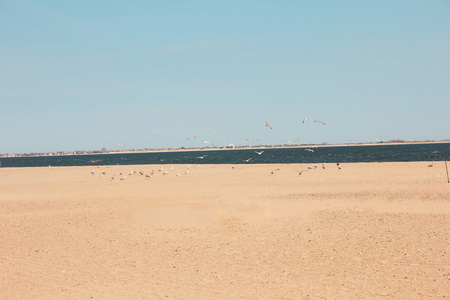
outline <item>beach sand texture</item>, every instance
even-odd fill
[[[444,162],[436,162],[432,168],[429,162],[408,162],[404,163],[359,163],[343,164],[341,170],[334,164],[325,164],[299,174],[308,164],[257,165],[253,164],[191,166],[187,175],[187,165],[163,165],[66,167],[36,168],[0,168],[0,299],[7,299],[241,299],[441,299],[450,296],[450,185],[447,180]],[[149,174],[153,168],[154,174],[148,179],[138,173]],[[122,170],[125,180],[120,180]]]

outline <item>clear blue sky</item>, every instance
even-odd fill
[[[255,144],[282,144],[289,140],[299,143],[334,143],[387,141],[393,139],[441,140],[450,138],[450,1],[381,0],[373,1],[275,1],[253,0],[208,1],[120,1],[0,0],[0,153],[18,153],[83,150],[165,148],[208,146],[201,141],[207,140],[216,146]],[[265,126],[265,120],[271,124],[272,130]],[[192,134],[198,138],[185,141]],[[313,120],[322,120],[325,126]]]

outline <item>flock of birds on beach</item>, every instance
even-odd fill
[[[126,180],[128,175],[129,176],[133,176],[135,175],[144,177],[145,179],[149,179],[156,175],[157,174],[163,175],[164,176],[169,174],[170,173],[174,172],[174,166],[172,165],[171,167],[166,169],[162,166],[155,172],[154,168],[149,172],[145,172],[141,170],[137,171],[135,170],[131,170],[131,171],[127,173],[123,171],[122,171],[118,174],[121,176],[117,178],[120,180]],[[191,170],[191,166],[192,165],[188,164],[183,172],[176,173],[177,178],[178,177],[182,175],[188,175]],[[102,177],[107,175],[106,171],[102,171],[100,174],[101,178]],[[116,178],[116,174],[113,174],[110,178],[110,180],[115,180]],[[91,175],[95,176],[96,172],[93,168],[91,171]],[[201,165],[197,165],[193,168],[198,169],[199,169]]]
[[[149,172],[145,172],[141,170],[137,171],[136,170],[132,170],[128,173],[122,171],[118,174],[121,176],[117,178],[120,180],[126,180],[128,176],[140,176],[146,179],[149,179],[156,175],[165,176],[171,173],[176,173],[177,178],[183,175],[189,175],[191,171],[191,166],[189,163],[183,171],[178,173],[174,172],[175,168],[172,164],[170,168],[164,168],[168,166],[161,166],[155,173],[155,169],[153,169]],[[299,170],[294,171],[300,176],[306,171],[320,168],[316,163],[312,166],[308,166],[307,169]],[[271,170],[270,174],[273,175],[280,170],[279,166]],[[107,175],[106,171],[102,171],[98,176],[103,177]],[[339,170],[343,168],[340,163],[336,163],[336,166]],[[110,178],[110,180],[116,180],[116,174],[113,174]],[[95,176],[96,172],[93,168],[90,175]],[[199,169],[201,165],[195,165],[194,169]],[[322,164],[321,169],[326,169],[325,164]],[[234,170],[235,168],[234,166],[230,167]]]

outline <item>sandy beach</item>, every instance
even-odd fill
[[[408,162],[404,163],[360,163],[342,164],[342,170],[334,164],[308,169],[309,164],[236,165],[173,165],[152,165],[28,168],[0,168],[0,299],[309,299],[441,299],[450,296],[450,190],[444,162],[437,162],[429,168],[430,162]],[[151,179],[138,173],[149,174],[153,170]]]

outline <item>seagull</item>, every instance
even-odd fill
[[[192,138],[196,138],[196,136],[190,136],[185,140],[187,141]]]
[[[254,158],[250,158],[246,160],[242,160],[241,162],[247,162],[247,163],[252,159]]]
[[[100,161],[103,161],[101,160],[92,160],[87,162],[90,162],[92,164],[96,164]]]
[[[117,143],[116,145],[119,146],[124,146],[124,144]]]
[[[433,167],[435,165],[434,161],[433,163],[428,165],[428,167]]]
[[[308,119],[309,118],[304,118],[302,122],[303,123],[305,123]]]
[[[265,126],[270,128],[271,130],[272,128],[266,120],[265,122]]]
[[[292,141],[287,140],[289,141],[285,141],[286,144],[288,145],[292,145],[300,139],[296,139],[298,140]]]
[[[314,150],[310,149],[304,149],[305,151],[309,151],[313,153],[316,152]]]
[[[319,120],[314,120],[314,122],[318,122],[324,125],[325,125],[325,123]]]
[[[125,180],[126,178],[126,174],[125,176],[120,178],[120,180]]]
[[[202,159],[208,155],[202,155],[204,156],[195,157],[198,159]]]
[[[322,164],[322,169],[325,169],[325,166],[326,165]]]
[[[254,151],[256,154],[260,155],[265,151],[259,151],[261,152]]]
[[[306,169],[301,171],[296,170],[296,171],[300,177],[304,171],[308,171]]]
[[[233,143],[229,143],[229,147],[233,148],[234,150],[236,148],[234,144]]]
[[[95,174],[94,170],[91,170],[91,174],[94,175]]]

